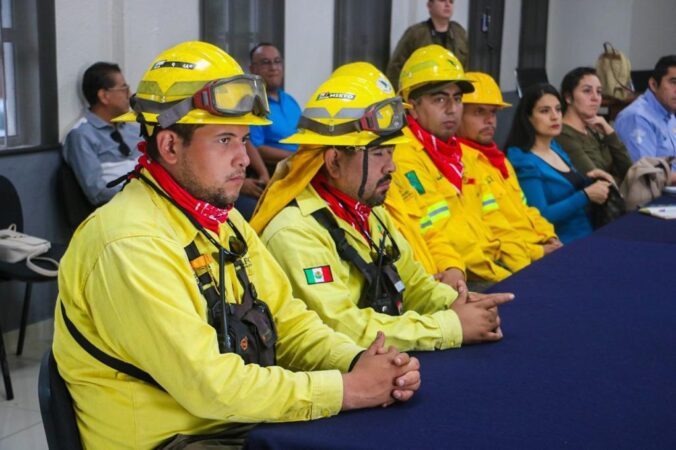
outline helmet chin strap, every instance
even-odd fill
[[[362,177],[360,185],[358,192],[358,201],[362,201],[361,200],[363,196],[368,176],[368,151],[373,148],[379,147],[382,143],[387,141],[393,138],[403,135],[403,133],[400,129],[391,133],[380,136],[367,144],[363,154],[362,173]]]
[[[365,186],[368,176],[368,155],[369,147],[367,146],[363,152],[362,173],[362,177],[359,188],[358,193],[358,201],[362,202],[363,193],[364,195]]]

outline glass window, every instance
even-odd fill
[[[335,7],[334,63],[334,68],[350,62],[361,61],[370,62],[383,72],[386,68],[390,52],[390,37],[392,0],[336,0]]]
[[[0,106],[0,150],[31,148],[56,144],[58,140],[58,130],[56,100],[56,86],[54,2],[47,0],[0,0]]]
[[[212,43],[220,47],[237,60],[244,70],[249,66],[249,52],[257,43],[268,42],[274,44],[284,55],[284,15],[285,5],[283,0],[202,0],[201,7],[201,34],[204,41]]]
[[[544,68],[546,63],[547,30],[548,4],[548,0],[522,0],[518,67],[522,69],[527,68]]]

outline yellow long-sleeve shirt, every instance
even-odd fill
[[[277,358],[279,366],[263,368],[254,364],[245,365],[239,355],[219,353],[215,331],[206,321],[206,302],[199,290],[183,247],[194,240],[201,252],[213,252],[214,248],[175,207],[139,180],[134,180],[107,205],[99,209],[78,228],[62,261],[59,274],[59,295],[55,316],[54,355],[74,400],[79,429],[86,448],[153,448],[175,434],[201,434],[224,428],[229,423],[308,420],[337,414],[341,407],[343,391],[341,374],[361,349],[346,337],[330,329],[298,299],[293,298],[287,278],[253,231],[236,211],[231,212],[231,219],[244,236],[249,248],[244,260],[248,275],[272,313],[278,331]],[[166,392],[112,369],[90,356],[69,334],[59,311],[62,303],[75,327],[95,346],[112,356],[137,366],[157,380]],[[231,263],[227,264],[225,281],[226,299],[239,301],[242,292]],[[233,230],[225,223],[217,237],[226,247]],[[217,275],[217,262],[210,269]]]
[[[456,292],[448,286],[433,280],[420,263],[414,261],[410,247],[397,230],[391,218],[382,207],[375,207],[368,221],[373,241],[379,243],[384,231],[373,214],[378,216],[394,238],[401,252],[401,257],[395,264],[405,286],[403,306],[405,312],[399,317],[376,312],[371,308],[359,308],[358,304],[364,284],[363,277],[356,267],[340,258],[334,242],[329,233],[311,214],[327,205],[310,185],[296,198],[297,206],[287,206],[271,220],[260,237],[286,272],[292,285],[295,296],[304,300],[329,326],[347,335],[357,343],[363,345],[370,343],[380,329],[385,332],[388,345],[394,345],[401,350],[432,350],[460,346],[462,341],[462,329],[458,318],[453,310],[448,309],[457,296]],[[360,233],[340,218],[336,218],[337,223],[345,232],[348,241],[367,262],[372,260],[370,247]],[[318,281],[307,277],[306,271],[315,269],[331,274]]]
[[[410,143],[396,145],[394,159],[397,168],[393,175],[395,181],[399,188],[404,201],[402,206],[408,216],[419,224],[419,229],[433,255],[443,252],[445,247],[449,247],[463,259],[470,279],[477,278],[496,282],[508,277],[512,273],[494,262],[503,258],[500,241],[494,237],[488,226],[482,220],[482,192],[472,173],[475,164],[474,158],[463,158],[465,169],[462,194],[444,177],[427,155],[422,145],[409,130],[405,128],[404,133],[412,138]]]
[[[483,212],[483,218],[489,225],[495,236],[501,239],[521,240],[529,250],[529,255],[532,260],[540,259],[544,254],[543,244],[549,239],[556,236],[553,225],[542,216],[537,208],[529,207],[514,170],[510,162],[505,158],[505,163],[509,176],[505,179],[501,173],[481,152],[463,144],[463,154],[474,155],[480,179],[479,183],[486,187],[486,192],[490,192],[494,197],[494,204],[487,199]]]
[[[427,239],[435,243],[429,246],[420,232],[420,217],[414,217],[406,212],[408,208],[402,194],[409,187],[400,185],[402,179],[394,178],[386,197],[384,205],[399,231],[412,248],[414,258],[424,266],[427,272],[433,275],[451,268],[455,268],[465,272],[466,266],[463,259],[452,246],[447,244],[447,236],[443,233],[431,232]]]

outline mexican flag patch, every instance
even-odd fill
[[[326,266],[321,266],[303,269],[308,285],[327,283],[332,282],[333,280],[331,269],[329,265],[324,265]]]

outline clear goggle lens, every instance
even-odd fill
[[[324,108],[307,108],[303,113],[297,127],[307,129],[323,135],[332,136],[337,136],[360,131],[367,131],[379,135],[385,135],[400,131],[406,124],[404,105],[400,97],[393,97],[371,105],[365,109],[359,108],[344,108],[333,116]],[[319,122],[318,119],[330,120],[335,119],[354,119],[350,121],[333,125],[329,125]]]
[[[243,75],[232,78],[214,81],[208,84],[195,95],[195,106],[205,109],[213,114],[232,115],[240,115],[251,113],[262,116],[269,114],[269,107],[263,81],[258,76],[250,75]],[[206,97],[210,100],[205,102]]]
[[[400,130],[405,124],[405,114],[403,104],[399,97],[395,97],[375,104],[367,108],[363,116],[360,120],[360,128],[365,131],[370,131],[380,135]]]
[[[250,113],[263,118],[270,113],[264,84],[261,78],[256,75],[238,75],[230,78],[214,80],[206,84],[193,95],[182,100],[158,114],[157,121],[162,128],[166,128],[178,122],[193,109],[200,109],[217,116],[239,117]],[[147,107],[147,111],[152,112],[154,107],[153,102],[146,102],[135,98],[133,107],[136,112],[143,112]]]

